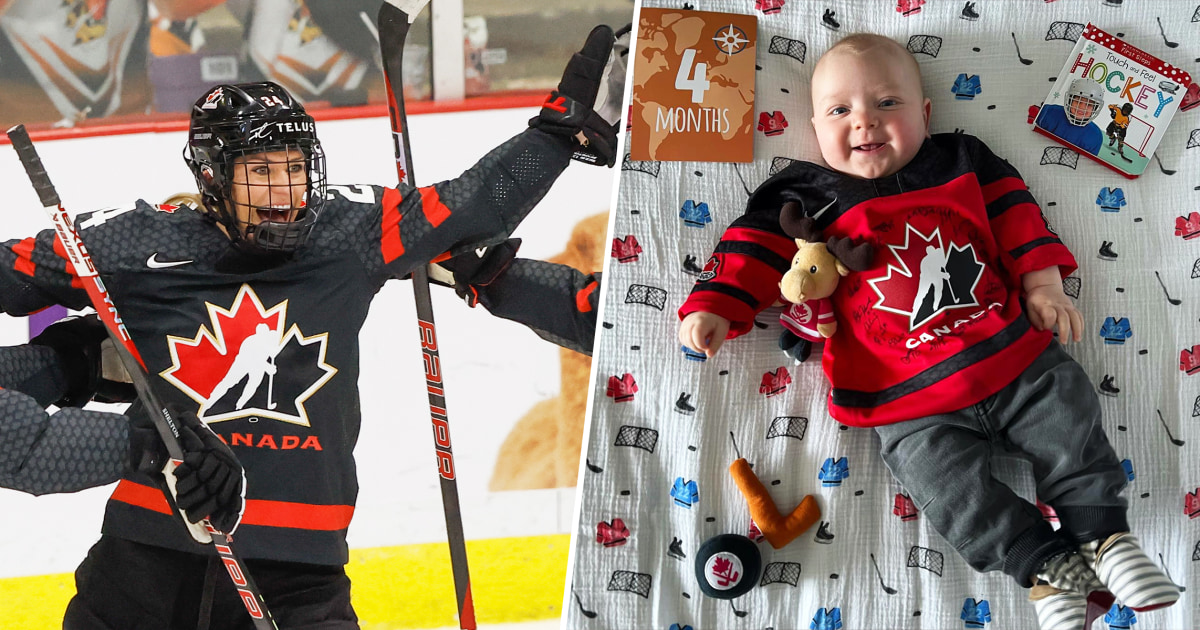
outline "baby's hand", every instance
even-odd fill
[[[698,352],[704,352],[709,358],[713,357],[724,342],[730,327],[730,321],[724,317],[711,313],[700,311],[696,311],[685,316],[681,323],[679,331],[679,339],[682,344]]]
[[[1064,293],[1060,283],[1053,283],[1029,289],[1026,294],[1026,308],[1028,316],[1034,328],[1040,331],[1052,329],[1057,323],[1060,343],[1065,345],[1072,339],[1076,342],[1081,341],[1083,332],[1083,318],[1070,299]]]

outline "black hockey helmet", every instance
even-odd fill
[[[240,247],[263,252],[291,252],[305,242],[320,214],[325,199],[326,187],[324,154],[316,134],[313,118],[306,113],[303,106],[282,87],[272,82],[215,86],[195,103],[192,110],[188,143],[184,150],[184,158],[195,177],[206,206],[203,210],[210,218],[224,225],[231,239]],[[291,221],[262,220],[258,222],[238,220],[232,199],[234,160],[239,157],[269,151],[287,151],[288,160],[302,161],[308,179],[302,202],[289,210],[296,214]],[[263,208],[273,214],[281,209]]]

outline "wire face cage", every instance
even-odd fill
[[[258,146],[224,152],[226,179],[223,187],[226,219],[247,244],[268,251],[292,251],[304,243],[318,218],[326,197],[326,178],[325,157],[319,142],[315,138],[290,141],[286,144]]]

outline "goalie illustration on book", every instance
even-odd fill
[[[1093,121],[1099,115],[1103,102],[1103,87],[1093,80],[1086,78],[1076,78],[1071,83],[1065,98],[1065,105],[1052,104],[1043,106],[1039,113],[1035,124],[1078,148],[1095,155],[1099,152],[1103,139],[1100,129]]]
[[[359,628],[344,567],[349,558],[346,537],[357,495],[353,450],[359,430],[359,331],[378,289],[438,261],[444,283],[498,315],[522,323],[559,345],[590,349],[595,326],[595,303],[575,298],[599,278],[557,268],[549,286],[513,272],[548,263],[514,260],[517,244],[507,238],[573,160],[610,166],[614,161],[625,66],[607,61],[625,48],[609,27],[597,27],[566,66],[562,81],[526,129],[492,150],[457,178],[423,187],[327,184],[325,156],[313,119],[288,91],[271,82],[210,87],[194,104],[184,156],[199,192],[77,215],[76,230],[117,309],[141,362],[129,364],[170,410],[180,435],[182,467],[164,474],[159,433],[141,441],[154,406],[134,404],[124,416],[66,409],[48,417],[41,406],[62,399],[62,391],[99,387],[100,352],[85,352],[83,361],[64,359],[97,342],[95,335],[62,336],[51,353],[37,345],[4,349],[0,357],[26,357],[23,361],[0,361],[3,417],[0,463],[25,462],[56,482],[47,486],[0,474],[7,486],[35,493],[66,491],[120,481],[107,504],[101,536],[75,574],[77,593],[66,608],[64,628],[251,628],[247,607],[212,547],[195,543],[169,501],[174,501],[192,522],[205,517],[226,534],[236,531],[236,547],[278,628]],[[49,228],[32,237],[0,243],[0,311],[20,317],[57,303],[78,310],[90,305],[78,265],[69,260]],[[235,369],[247,378],[221,384]],[[175,497],[162,489],[178,476]],[[75,391],[75,400],[86,401],[91,393]]]

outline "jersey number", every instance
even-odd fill
[[[343,185],[329,185],[327,188],[327,198],[332,198],[331,193],[335,192],[347,200],[356,203],[372,204],[376,203],[375,191],[371,186]]]
[[[134,210],[137,206],[126,206],[128,207],[102,209],[94,212],[84,221],[78,224],[78,228],[82,230],[105,224],[108,220]]]

